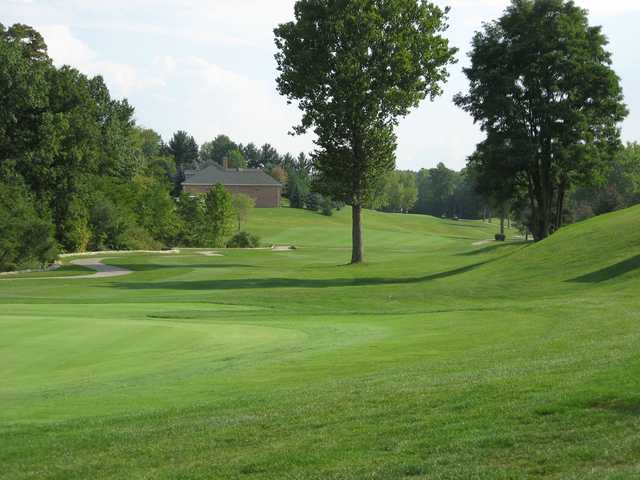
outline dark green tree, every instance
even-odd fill
[[[177,213],[179,218],[177,243],[181,246],[188,247],[200,247],[206,245],[204,240],[206,220],[204,202],[201,196],[191,195],[183,192],[177,200]]]
[[[167,146],[167,151],[174,159],[176,167],[176,175],[173,181],[174,185],[173,194],[177,196],[182,190],[182,183],[185,179],[185,170],[193,169],[197,167],[199,156],[199,149],[195,139],[186,132],[180,130],[175,133]]]
[[[224,159],[229,157],[232,152],[238,150],[239,146],[226,135],[218,135],[213,141],[203,143],[200,149],[200,162],[202,166],[206,166],[214,164],[222,165]]]
[[[457,172],[446,167],[443,163],[439,163],[436,168],[424,169],[418,172],[417,179],[418,196],[417,203],[417,211],[438,217],[445,216],[452,217],[458,215],[455,199],[455,193],[460,181],[460,176]]]
[[[428,96],[432,98],[441,93],[441,84],[447,77],[446,66],[452,62],[455,51],[441,34],[447,28],[445,11],[426,1],[408,0],[299,0],[295,6],[295,21],[280,25],[275,31],[276,36],[279,92],[291,101],[296,101],[303,113],[302,123],[293,132],[300,134],[312,128],[316,135],[318,149],[313,158],[319,187],[330,197],[352,204],[353,214],[352,239],[352,264],[364,261],[361,212],[368,199],[373,182],[381,175],[394,169],[396,141],[394,129],[399,119]]]
[[[599,27],[590,26],[586,12],[572,1],[558,0],[514,0],[501,18],[485,25],[483,31],[476,33],[472,41],[471,66],[464,70],[470,82],[469,94],[456,96],[456,103],[471,114],[481,126],[491,144],[502,146],[506,153],[505,157],[485,156],[486,161],[500,163],[492,170],[501,171],[505,166],[505,175],[515,171],[523,174],[529,202],[533,235],[536,240],[542,240],[562,225],[565,197],[572,185],[582,183],[601,174],[619,146],[619,123],[626,115],[619,79],[611,67],[611,55],[605,48],[608,42]]]
[[[258,168],[260,161],[260,153],[258,149],[254,143],[250,143],[244,147],[241,143],[238,147],[247,161],[247,166],[250,168]]]
[[[275,166],[280,164],[282,160],[280,155],[276,149],[267,143],[262,146],[259,151],[258,160],[257,164],[253,165],[252,168],[258,168],[266,170],[270,170]]]
[[[54,230],[53,226],[48,219],[40,217],[35,207],[35,202],[19,176],[2,169],[3,177],[0,182],[0,271],[13,270],[23,267],[31,267],[33,263],[43,267],[57,258],[57,245],[53,236]]]

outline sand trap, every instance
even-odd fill
[[[213,251],[200,251],[199,254],[210,257],[222,257],[223,255],[221,253]]]
[[[479,241],[472,244],[474,246],[480,246],[492,243],[496,240],[488,239],[487,240]]]
[[[105,265],[102,258],[87,258],[85,259],[77,259],[70,262],[71,264],[88,268],[96,271],[96,273],[84,275],[51,277],[39,277],[13,278],[1,279],[4,280],[63,280],[90,279],[116,277],[127,275],[134,272],[130,270],[115,266],[109,265]]]
[[[86,259],[79,259],[70,261],[74,265],[81,266],[95,270],[97,273],[93,274],[78,276],[67,277],[67,278],[80,279],[117,277],[134,273],[130,270],[115,266],[102,264],[103,258],[88,258]]]
[[[295,250],[295,247],[291,246],[279,246],[275,245],[270,249],[273,251],[291,251]]]

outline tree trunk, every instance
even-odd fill
[[[504,236],[505,234],[505,217],[504,213],[501,214],[500,223],[500,234]]]
[[[354,205],[352,208],[352,257],[351,264],[363,263],[364,259],[364,251],[363,238],[362,221],[361,217],[362,213],[362,207]]]

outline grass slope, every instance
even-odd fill
[[[297,479],[522,479],[623,479],[640,477],[640,207],[568,227],[541,244],[476,244],[494,234],[496,225],[366,212],[367,265],[344,266],[349,256],[349,211],[328,217],[291,209],[255,211],[248,228],[269,242],[298,245],[295,251],[224,251],[224,257],[206,257],[193,250],[176,255],[115,255],[107,261],[136,271],[127,277],[87,280],[61,279],[0,281],[0,478]]]

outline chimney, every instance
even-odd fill
[[[223,167],[225,170],[229,168],[229,164],[228,157],[224,157],[222,161],[223,163]]]

